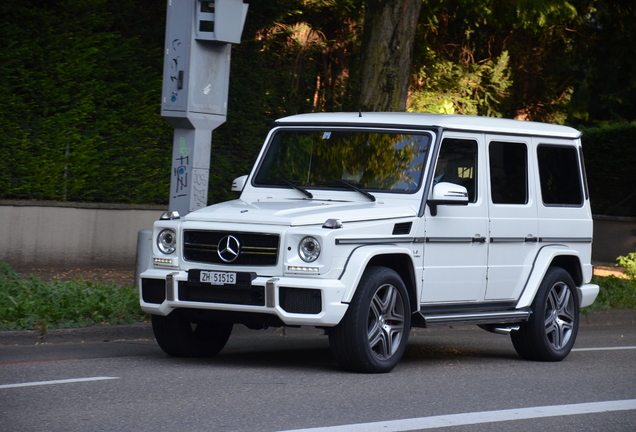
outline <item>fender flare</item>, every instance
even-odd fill
[[[416,267],[412,256],[412,252],[409,248],[389,244],[385,245],[362,245],[354,249],[348,258],[343,271],[339,278],[343,285],[347,287],[343,295],[342,303],[350,303],[354,295],[360,280],[369,263],[375,256],[382,255],[404,255],[408,256],[414,269]]]
[[[529,307],[532,303],[549,267],[555,259],[560,256],[568,256],[575,257],[581,266],[580,254],[577,251],[561,245],[550,245],[542,248],[535,258],[530,275],[526,283],[517,303],[516,308],[520,308]],[[578,292],[578,287],[576,287]]]

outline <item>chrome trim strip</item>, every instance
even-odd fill
[[[528,238],[524,237],[491,237],[490,240],[491,243],[502,243],[521,242],[526,242]]]
[[[578,243],[591,243],[593,238],[587,237],[580,238],[576,237],[539,237],[541,238],[533,237],[491,237],[490,240],[491,243],[499,243],[522,242],[534,243],[539,242],[564,243],[580,242]]]
[[[592,238],[587,238],[567,237],[542,237],[538,240],[541,242],[548,242],[569,243],[573,242],[582,243],[592,243]]]
[[[473,237],[426,237],[426,243],[469,243],[473,242]]]
[[[375,238],[339,239],[335,239],[335,244],[338,245],[365,245],[384,244],[407,243],[424,243],[426,239],[417,237],[399,237],[395,237],[381,238]]]

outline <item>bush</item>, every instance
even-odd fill
[[[620,256],[616,259],[619,265],[625,268],[625,274],[629,276],[633,279],[636,278],[636,253],[630,253],[626,256]]]
[[[0,261],[0,330],[39,330],[43,335],[49,328],[68,328],[88,326],[95,324],[124,324],[143,321],[146,317],[139,305],[139,296],[133,287],[119,287],[112,284],[97,284],[83,281],[45,282],[36,276],[27,278],[15,272],[5,263]]]
[[[605,215],[636,217],[636,192],[633,187],[636,183],[636,172],[633,168],[636,164],[636,122],[630,123],[621,123],[605,127],[584,129],[582,138],[591,202],[594,214]]]
[[[636,309],[636,280],[621,278],[615,276],[599,277],[592,278],[592,283],[598,284],[600,288],[599,295],[593,304],[583,309],[583,313],[587,313],[593,311],[598,311],[614,309]]]

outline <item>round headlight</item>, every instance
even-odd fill
[[[172,254],[176,249],[176,234],[174,230],[170,229],[163,229],[157,237],[157,245],[159,250],[164,254]]]
[[[313,262],[319,257],[321,249],[319,241],[313,237],[306,237],[301,240],[298,248],[301,259],[306,262]]]

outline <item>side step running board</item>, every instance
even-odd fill
[[[531,311],[528,307],[524,309],[500,311],[474,312],[437,313],[433,314],[419,311],[419,313],[425,321],[426,326],[432,325],[443,324],[497,324],[523,322],[529,319]]]

